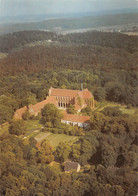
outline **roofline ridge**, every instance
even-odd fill
[[[54,89],[59,90],[63,90],[76,91],[82,91],[80,90],[76,90],[72,89],[74,90],[70,89],[66,89],[56,88],[51,88]]]

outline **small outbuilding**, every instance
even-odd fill
[[[74,126],[74,125],[78,125],[78,127],[86,127],[90,124],[89,119],[90,121],[90,116],[82,116],[75,114],[69,114],[66,112],[64,112],[63,115],[64,115],[62,120],[61,121],[61,122],[66,124],[70,124]]]
[[[76,171],[79,172],[80,170],[80,164],[77,162],[66,161],[65,164],[64,171],[67,173],[72,171]]]

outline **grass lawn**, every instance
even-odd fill
[[[99,112],[103,110],[104,108],[109,107],[120,107],[121,105],[117,103],[104,101],[103,102],[99,102],[96,107],[95,110],[95,111],[99,111]]]
[[[25,122],[26,130],[24,135],[20,137],[26,140],[27,138],[27,140],[31,137],[35,137],[35,136],[39,134],[37,133],[40,133],[42,125],[42,124],[39,123],[39,120],[30,120],[26,121],[23,122]]]
[[[41,129],[42,125],[42,124],[39,123],[39,120],[27,120],[29,121],[24,121],[25,123],[26,128],[27,126],[27,130],[32,130]]]
[[[105,102],[100,102],[98,103],[96,109],[95,107],[95,111],[98,111],[99,112],[103,110],[104,108],[109,107],[119,107],[119,108],[122,112],[122,113],[130,115],[134,115],[138,116],[138,114],[136,114],[136,111],[138,113],[138,109],[136,108],[132,108],[128,109],[127,110],[126,105],[122,105],[118,103],[110,102],[109,102],[103,101]]]
[[[63,134],[55,134],[47,132],[46,133],[42,132],[40,133],[36,136],[35,135],[35,139],[39,142],[43,140],[43,139],[47,139],[51,144],[54,148],[58,146],[59,143],[63,141],[64,142],[66,142],[70,144],[70,145],[77,141],[79,138],[78,136],[71,136]]]
[[[80,138],[76,136],[71,136],[63,134],[54,134],[50,132],[41,132],[41,130],[40,130],[42,126],[43,125],[39,123],[39,120],[27,120],[29,121],[25,121],[25,124],[27,128],[26,134],[23,136],[22,136],[25,140],[23,141],[26,141],[27,143],[27,141],[30,137],[34,137],[38,142],[40,142],[44,139],[47,139],[51,144],[54,148],[58,146],[58,144],[62,141],[66,142],[70,144],[72,144]]]

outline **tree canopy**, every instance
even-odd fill
[[[46,104],[42,110],[41,113],[42,117],[41,121],[43,125],[44,124],[46,126],[60,127],[61,123],[61,119],[63,115],[62,114],[60,110],[58,110],[56,106],[52,104]]]
[[[9,133],[12,134],[17,135],[21,135],[25,133],[26,128],[23,120],[17,120],[15,121],[14,121],[10,124],[9,129]]]

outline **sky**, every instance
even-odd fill
[[[138,8],[138,0],[0,0],[0,17],[5,16],[11,16],[28,15],[47,14],[67,14],[85,12],[95,12],[99,11],[110,10],[128,8]]]

